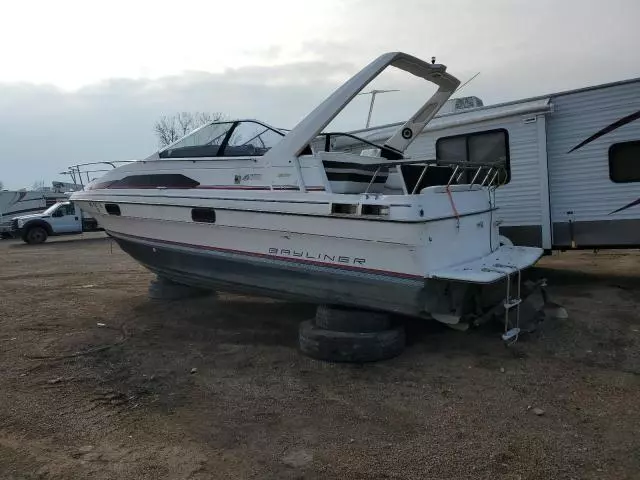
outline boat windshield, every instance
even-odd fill
[[[160,151],[159,158],[226,157],[262,156],[285,136],[283,132],[260,122],[252,120],[244,120],[228,122],[215,122],[207,124],[194,131],[173,144]]]
[[[384,145],[377,144],[365,139],[349,133],[341,132],[327,132],[320,135],[313,141],[314,151],[327,151],[325,152],[339,151],[360,154],[369,153],[369,156],[381,156],[393,160],[398,160],[403,158],[402,154]],[[381,154],[384,150],[385,154]]]

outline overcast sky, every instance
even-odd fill
[[[39,179],[51,184],[68,165],[82,162],[141,158],[157,149],[152,123],[161,115],[182,111],[216,111],[235,118],[258,118],[279,127],[290,128],[343,81],[382,52],[401,50],[429,60],[433,55],[463,82],[479,70],[481,74],[462,93],[479,96],[486,104],[640,76],[640,0],[324,0],[320,3],[299,0],[179,1],[111,0],[107,1],[33,0],[2,2],[0,40],[0,179],[6,188],[28,187]],[[400,120],[426,96],[411,79],[389,75],[375,85],[403,90],[379,97],[373,117],[374,125]],[[362,128],[368,109],[368,97],[359,97],[337,123],[344,129]]]

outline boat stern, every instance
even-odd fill
[[[429,273],[426,277],[431,279],[484,284],[489,284],[499,281],[516,274],[534,265],[540,259],[544,252],[542,248],[519,246],[510,246],[502,245],[490,254],[481,258],[455,265],[439,269]]]
[[[543,250],[535,247],[511,246],[501,246],[490,254],[481,258],[430,272],[426,280],[427,287],[424,291],[433,292],[425,299],[425,310],[436,320],[461,331],[493,320],[504,323],[503,341],[512,342],[516,340],[521,332],[531,332],[548,316],[566,316],[564,309],[550,301],[546,288],[546,280],[535,276],[531,269],[543,255]]]

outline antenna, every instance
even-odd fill
[[[452,95],[456,93],[461,90],[461,89],[467,85],[478,76],[481,72],[478,72],[474,75],[468,80],[462,84],[454,91]]]
[[[371,118],[376,95],[380,93],[397,92],[397,89],[383,90],[374,89],[369,92],[364,92],[357,95],[371,95],[371,101],[365,128],[369,128]]]

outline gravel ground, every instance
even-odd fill
[[[297,352],[297,324],[313,315],[313,306],[226,294],[165,304],[149,301],[145,293],[151,276],[99,233],[82,238],[55,239],[34,248],[17,241],[0,241],[0,479],[139,479],[280,478],[366,479],[640,479],[640,317],[640,252],[568,252],[543,259],[537,272],[548,277],[553,299],[568,308],[570,319],[547,321],[541,332],[506,349],[496,329],[489,326],[463,334],[428,322],[407,322],[409,345],[404,354],[390,361],[359,366],[328,364],[305,358]]]

